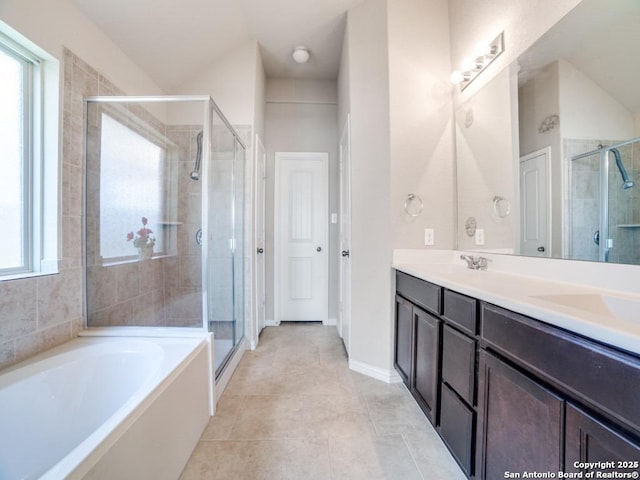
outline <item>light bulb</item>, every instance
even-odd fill
[[[461,83],[464,77],[462,72],[458,70],[457,70],[451,73],[450,80],[452,84],[456,85]]]

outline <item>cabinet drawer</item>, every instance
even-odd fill
[[[441,314],[441,287],[403,273],[397,271],[396,278],[396,290],[399,294],[425,309],[437,315]]]
[[[595,410],[640,433],[640,384],[640,358],[625,353],[533,319],[484,303],[481,308],[481,337],[486,346],[502,354],[515,363],[519,364],[567,394],[589,405]]]
[[[477,307],[477,300],[449,290],[444,290],[444,318],[472,335],[477,334]]]
[[[442,379],[460,395],[469,405],[473,405],[474,400],[476,343],[474,339],[470,338],[454,329],[446,325],[443,330],[442,359]]]
[[[474,412],[462,402],[448,386],[443,383],[441,395],[440,434],[465,473],[469,476],[472,474],[472,468],[474,417]]]

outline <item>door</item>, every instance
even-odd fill
[[[340,282],[339,305],[338,331],[343,340],[348,355],[350,344],[351,275],[350,253],[350,229],[351,225],[350,216],[351,212],[350,141],[350,117],[347,116],[340,143],[340,245],[341,249],[340,266]]]
[[[505,472],[557,472],[562,470],[562,442],[563,400],[555,394],[487,352],[481,351],[479,357],[478,422],[477,439],[477,478],[491,480],[504,477]]]
[[[410,390],[411,386],[411,370],[413,347],[412,343],[413,333],[413,304],[405,299],[396,295],[395,306],[395,347],[394,366],[405,384]]]
[[[613,466],[612,468],[599,470],[610,473],[617,471],[636,472],[640,472],[640,466],[637,462],[640,458],[640,448],[632,441],[602,422],[569,403],[566,410],[566,430],[565,471],[570,472],[577,472],[581,470],[577,466],[581,464],[600,462]]]
[[[551,230],[550,189],[549,174],[550,146],[522,157],[520,161],[521,232],[521,255],[547,257],[551,255]]]
[[[275,156],[276,164],[275,203],[275,275],[276,321],[328,321],[328,235],[327,230],[328,194],[328,153],[287,153],[277,152]]]
[[[411,392],[416,399],[418,404],[432,424],[436,423],[439,359],[438,351],[440,342],[440,320],[420,309],[414,306],[413,313],[415,335],[414,344],[414,365],[413,378],[411,384]]]
[[[255,343],[257,347],[259,333],[265,326],[266,311],[265,252],[265,217],[266,213],[265,209],[266,163],[266,151],[258,135],[256,133],[255,192],[255,245],[256,249],[255,274],[255,283],[256,287],[255,300],[256,322]]]

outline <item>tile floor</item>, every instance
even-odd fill
[[[400,480],[464,480],[464,476],[451,456],[408,392],[402,384],[386,384],[349,370],[344,348],[335,328],[316,324],[283,324],[278,327],[268,327],[261,333],[259,349],[247,351],[218,404],[216,415],[210,421],[182,474],[181,480],[263,479],[312,480],[318,479],[371,480],[379,479]]]

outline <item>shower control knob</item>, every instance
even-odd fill
[[[257,251],[258,254],[260,254],[264,253],[264,249],[262,248],[258,248]]]

